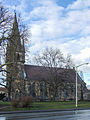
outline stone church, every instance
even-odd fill
[[[25,55],[24,40],[21,40],[20,35],[18,24],[16,16],[16,13],[15,13],[13,25],[12,31],[10,37],[10,39],[7,45],[6,60],[7,64],[8,62],[11,63],[7,65],[7,79],[6,77],[8,91],[7,92],[8,96],[9,96],[12,98],[17,98],[23,95],[29,95],[34,97],[36,101],[48,101],[52,100],[54,95],[53,92],[53,88],[49,82],[48,84],[48,82],[50,78],[49,74],[49,70],[47,71],[43,66],[27,65],[23,64],[25,63]],[[59,73],[58,78],[59,82],[58,85],[60,84],[56,90],[55,97],[55,101],[71,100],[75,99],[75,69],[65,69],[68,71],[66,72],[68,77],[66,77],[62,75],[62,70],[63,72],[64,68],[58,68]],[[84,99],[84,94],[89,90],[87,90],[85,82],[81,79],[79,75],[78,76],[78,98],[79,100]]]

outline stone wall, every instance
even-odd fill
[[[31,80],[30,85],[27,85],[26,89],[27,87],[27,92],[28,94],[33,96],[35,99],[35,100],[40,101],[40,100],[45,101],[50,101],[52,98],[53,97],[51,92],[50,91],[49,85],[47,84],[43,81],[41,82],[42,81],[38,81],[34,82],[36,81],[32,81]],[[76,90],[75,92],[76,88],[76,87],[74,83],[66,83],[66,84],[63,88],[59,87],[57,93],[56,94],[55,101],[64,101],[75,100]],[[78,84],[78,100],[81,100],[81,84]]]

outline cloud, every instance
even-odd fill
[[[90,29],[89,27],[90,21],[89,23],[90,17],[90,10],[83,10],[83,12],[80,10],[76,10],[72,11],[69,5],[67,12],[63,14],[65,15],[63,17],[62,15],[64,10],[66,9],[61,9],[59,7],[57,4],[53,4],[53,2],[49,1],[49,4],[47,4],[48,2],[46,1],[42,3],[44,4],[38,8],[36,8],[30,13],[31,15],[32,21],[31,28],[32,38],[32,42],[36,42],[35,41],[33,38],[37,37],[38,41],[40,40],[41,42],[41,38],[48,43],[48,39],[51,43],[56,40],[55,44],[56,43],[60,43],[59,44],[63,42],[63,46],[70,47],[69,49],[68,49],[70,53],[70,49],[73,50],[72,52],[73,54],[75,50],[74,48],[72,49],[72,47],[78,48],[78,50],[76,48],[76,51],[80,51],[83,49],[83,45],[85,47],[87,47],[86,42],[85,45],[84,45],[79,42],[85,41],[87,34],[89,38],[89,34],[90,34],[88,30]],[[75,1],[78,3],[75,3],[72,5],[73,7],[77,5],[75,4],[81,4],[80,1]],[[34,22],[33,19],[36,19]],[[50,8],[50,12],[48,12],[49,10]],[[59,8],[60,9],[56,9],[57,8]],[[55,12],[55,9],[57,10]],[[57,11],[59,10],[59,12]],[[66,39],[67,38],[69,39]],[[84,40],[81,40],[82,39]],[[80,55],[80,52],[79,53]]]
[[[71,10],[75,9],[76,11],[76,9],[80,10],[85,9],[89,7],[90,7],[90,0],[78,0],[76,1],[72,4],[67,7],[67,9],[73,9]]]

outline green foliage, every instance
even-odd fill
[[[23,108],[19,106],[16,108],[14,108],[10,106],[9,107],[4,109],[6,111],[14,111],[15,110],[20,111],[18,110],[22,111],[25,110],[23,111],[28,110],[41,110],[56,109],[72,109],[76,108],[75,105],[75,101],[66,101],[64,102],[34,102],[32,106],[31,107],[27,106],[29,107],[23,107]],[[78,101],[78,108],[90,108],[90,101]],[[10,102],[1,102],[0,100],[0,107],[2,103],[2,105],[5,104],[6,104],[6,106],[10,104]],[[20,106],[20,103],[19,104]]]
[[[1,100],[5,97],[5,93],[0,93],[0,100]]]

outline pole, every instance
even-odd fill
[[[77,66],[76,68],[76,109],[77,107]]]
[[[77,102],[78,100],[77,91],[78,93],[77,88],[77,68],[81,66],[89,64],[90,63],[84,63],[82,64],[81,64],[75,67],[76,73],[76,109],[77,107]]]

